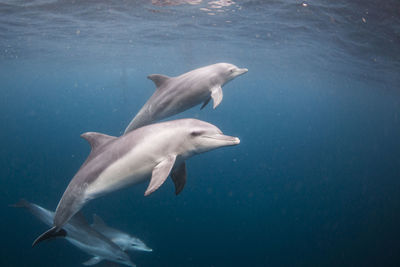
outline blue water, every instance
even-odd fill
[[[0,233],[1,239],[0,266],[78,266],[89,257],[63,240],[55,240],[31,249],[31,243],[47,227],[25,211],[7,207],[22,198],[54,210],[70,180],[88,155],[90,146],[78,136],[85,131],[95,131],[118,136],[155,89],[146,76],[154,72],[174,76],[195,68],[219,62],[228,62],[250,70],[224,87],[224,98],[217,110],[193,108],[173,118],[194,117],[216,124],[224,133],[241,138],[240,146],[220,149],[191,158],[187,163],[188,181],[181,195],[175,197],[173,183],[169,180],[148,198],[143,196],[147,184],[131,187],[94,200],[82,210],[86,216],[96,213],[112,226],[137,236],[153,249],[152,253],[131,253],[132,260],[139,266],[400,266],[400,5],[398,1],[296,1],[284,0],[262,1],[191,1],[175,0],[131,1],[1,0],[0,5],[0,187]]]

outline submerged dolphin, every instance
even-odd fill
[[[135,129],[170,116],[177,114],[197,105],[203,103],[201,109],[205,107],[212,98],[214,110],[219,105],[223,97],[222,86],[234,78],[247,72],[248,70],[244,68],[239,68],[234,65],[227,63],[219,63],[193,70],[176,77],[168,77],[164,75],[154,74],[148,76],[155,84],[157,88],[153,95],[149,99],[130,123],[123,134],[125,134]]]
[[[103,260],[111,261],[131,266],[135,266],[131,261],[128,255],[123,251],[124,250],[100,232],[90,227],[85,218],[79,212],[67,222],[63,227],[68,234],[65,238],[71,243],[93,257],[82,264],[87,265],[93,265],[98,263]],[[19,200],[21,201],[11,206],[16,207],[22,207],[27,209],[37,218],[49,226],[53,225],[54,212],[48,210],[36,204],[30,203],[24,200]]]
[[[175,185],[176,194],[181,193],[186,181],[186,169],[185,160],[194,155],[221,147],[239,144],[240,140],[236,137],[226,136],[215,126],[209,123],[194,119],[183,119],[147,125],[118,138],[98,133],[90,132],[81,135],[90,143],[92,150],[88,157],[69,184],[62,197],[57,207],[52,228],[40,236],[34,241],[33,246],[42,241],[60,235],[63,225],[90,200],[111,192],[146,180],[151,178],[148,188],[145,192],[145,197],[158,189],[170,175]]]
[[[119,246],[122,250],[143,251],[150,252],[153,250],[148,247],[145,243],[138,238],[132,236],[119,230],[107,226],[105,222],[98,216],[95,213],[93,216],[93,221],[92,228],[101,233]]]

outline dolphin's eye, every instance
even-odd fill
[[[198,136],[204,133],[201,131],[193,131],[192,133],[191,131],[191,136],[194,137]]]
[[[230,73],[233,73],[235,71],[232,69],[230,69]]]

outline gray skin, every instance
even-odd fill
[[[103,260],[111,261],[123,264],[129,266],[135,266],[131,261],[128,255],[123,251],[124,250],[100,232],[90,226],[81,214],[77,214],[69,220],[69,222],[64,225],[64,229],[68,232],[66,239],[71,243],[88,254],[94,257],[83,263],[85,265],[93,265],[98,263]],[[38,205],[28,202],[24,200],[20,200],[18,203],[13,205],[13,207],[21,207],[25,208],[29,211],[36,217],[48,226],[52,225],[54,216],[54,212],[48,210]]]
[[[143,126],[182,112],[199,104],[203,103],[201,109],[205,107],[212,98],[214,110],[220,103],[223,97],[222,86],[234,78],[247,72],[248,70],[244,68],[239,68],[234,65],[227,63],[219,63],[193,70],[176,77],[170,77],[158,74],[153,74],[148,76],[155,84],[157,88],[153,95],[149,99],[130,123],[126,129],[124,134]]]
[[[139,239],[117,229],[109,227],[98,215],[94,214],[93,217],[93,222],[92,227],[96,230],[101,233],[119,246],[122,250],[127,251],[127,250],[134,251],[141,251],[150,252],[153,250],[147,246],[144,242]]]
[[[45,232],[34,241],[33,246],[44,240],[58,236],[61,232],[66,235],[62,228],[65,223],[89,201],[106,194],[150,179],[149,185],[145,193],[145,197],[158,189],[170,175],[175,185],[176,195],[181,192],[186,182],[186,167],[185,160],[195,155],[221,147],[237,145],[241,141],[236,137],[226,136],[215,126],[209,123],[194,119],[183,119],[147,125],[118,138],[98,133],[90,132],[82,135],[91,145],[92,149],[91,153],[73,178],[64,193],[57,207],[52,228]]]

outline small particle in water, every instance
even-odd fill
[[[306,3],[302,3],[303,8],[304,7],[307,7],[309,5]]]
[[[76,31],[76,35],[80,35],[80,30],[78,28]]]
[[[365,24],[366,23],[366,19],[363,17],[362,16],[362,20]]]

